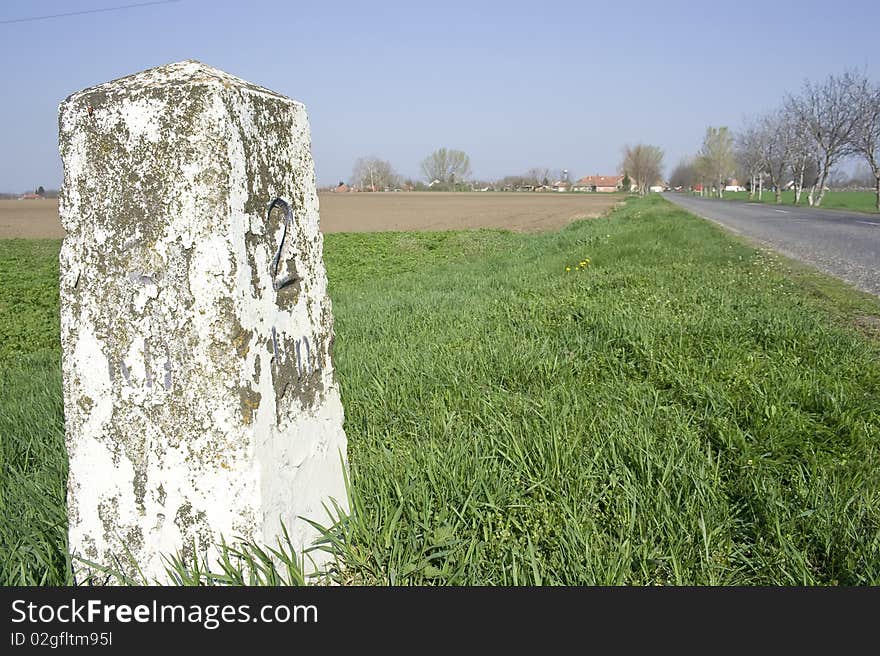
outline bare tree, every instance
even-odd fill
[[[874,174],[870,166],[865,161],[859,161],[849,180],[848,186],[859,189],[874,189],[876,181]]]
[[[846,188],[851,180],[851,176],[841,169],[833,169],[830,173],[828,178],[827,185],[831,190],[841,190]]]
[[[864,75],[854,79],[851,89],[851,100],[857,119],[851,137],[851,145],[853,152],[863,158],[873,174],[876,197],[876,208],[880,210],[880,148],[880,85],[873,85]]]
[[[856,123],[857,116],[852,105],[852,89],[855,83],[853,75],[847,72],[840,76],[830,75],[823,83],[815,85],[809,82],[805,82],[800,96],[787,96],[785,104],[792,114],[797,123],[814,143],[817,155],[816,160],[818,172],[816,183],[810,190],[808,197],[809,204],[819,206],[824,196],[826,182],[833,167],[844,157],[852,152],[852,138]]]
[[[462,151],[440,148],[424,159],[421,164],[421,171],[429,183],[436,180],[445,185],[450,185],[454,187],[455,183],[464,181],[471,173],[469,156]]]
[[[515,189],[519,188],[527,184],[531,184],[523,175],[508,175],[496,181],[496,185],[503,188],[508,187]]]
[[[746,127],[736,138],[735,158],[740,176],[744,179],[748,178],[750,182],[749,191],[749,199],[753,201],[764,173],[764,164],[761,149],[761,129],[756,123]]]
[[[640,195],[645,195],[651,186],[661,178],[663,166],[663,151],[655,145],[638,144],[634,146],[625,146],[622,170],[633,179]]]
[[[528,180],[530,184],[537,186],[543,184],[543,179],[549,179],[550,173],[549,169],[544,167],[536,167],[528,170],[523,177]]]
[[[390,163],[375,156],[359,157],[355,162],[352,175],[352,183],[362,189],[369,189],[373,191],[379,191],[398,187],[399,177],[394,171]]]
[[[710,181],[717,186],[717,191],[719,198],[723,198],[723,191],[729,178],[734,174],[736,167],[733,148],[733,138],[727,127],[714,128],[710,126],[706,130],[700,155],[705,161],[706,173]]]
[[[787,118],[781,110],[760,118],[758,125],[758,146],[764,170],[767,174],[774,190],[776,204],[782,203],[781,192],[786,183],[790,166],[791,152],[786,125]]]
[[[682,188],[692,189],[695,183],[695,171],[693,158],[683,158],[676,166],[673,170],[669,182],[670,185],[673,189]]]
[[[797,107],[797,100],[789,96],[785,101],[781,110],[782,119],[778,128],[783,131],[789,153],[789,165],[792,185],[794,190],[794,205],[799,204],[804,190],[808,188],[814,190],[819,182],[819,169],[820,153],[818,144],[809,125],[805,120],[803,112]],[[814,194],[807,197],[812,205]]]

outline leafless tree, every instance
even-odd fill
[[[840,169],[833,169],[828,176],[827,186],[832,190],[842,190],[849,186],[851,179],[851,175]]]
[[[625,146],[622,169],[634,182],[640,195],[646,195],[651,185],[655,184],[662,177],[663,161],[663,151],[656,146],[644,144],[637,144],[636,146]]]
[[[767,174],[774,189],[776,204],[782,203],[781,193],[784,186],[787,182],[791,158],[791,149],[785,124],[788,119],[780,109],[761,118],[758,123],[758,146],[764,170]]]
[[[852,138],[856,123],[857,116],[852,105],[852,91],[855,81],[852,73],[846,72],[839,76],[831,75],[820,85],[805,81],[801,94],[797,96],[787,96],[785,104],[797,124],[813,142],[816,149],[817,179],[808,196],[809,205],[820,206],[825,193],[825,186],[830,172],[838,162],[852,152]]]
[[[874,189],[876,181],[874,174],[869,165],[863,161],[859,161],[849,180],[848,186],[860,189]]]
[[[753,201],[764,174],[764,164],[761,149],[761,130],[757,124],[752,124],[736,135],[735,157],[740,177],[750,180],[749,193],[749,199]]]
[[[851,137],[851,145],[853,153],[863,158],[873,174],[876,197],[876,207],[880,211],[880,152],[880,85],[872,84],[865,76],[861,75],[854,78],[850,91],[851,101],[857,118]]]
[[[443,148],[439,148],[421,162],[421,171],[429,183],[436,180],[445,185],[454,185],[465,180],[471,173],[470,160],[467,154],[462,151]]]
[[[705,172],[709,180],[716,186],[719,198],[723,198],[723,191],[729,178],[734,174],[736,166],[733,148],[733,138],[727,127],[714,128],[710,126],[706,131],[700,154],[706,168]]]
[[[352,183],[362,189],[369,189],[373,191],[380,191],[395,188],[399,182],[399,177],[394,171],[390,163],[375,156],[359,157],[355,162],[352,175]]]
[[[689,158],[683,158],[676,166],[673,170],[669,180],[670,186],[674,189],[678,188],[689,189],[693,188],[695,184],[695,172],[693,159]]]
[[[528,170],[523,177],[528,180],[532,184],[536,186],[543,184],[545,179],[549,181],[550,173],[549,168],[543,167],[536,167]]]
[[[527,181],[525,177],[521,175],[509,175],[499,179],[495,182],[496,186],[503,188],[508,187],[515,189],[527,184],[532,184],[531,182]]]

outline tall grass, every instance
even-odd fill
[[[880,580],[880,342],[856,321],[880,315],[877,300],[755,250],[723,234],[716,228],[657,198],[632,201],[606,218],[578,222],[555,234],[517,235],[500,231],[326,235],[325,254],[336,321],[335,363],[342,389],[351,473],[349,515],[339,515],[320,546],[336,557],[327,579],[343,583],[404,585],[415,584],[877,584]],[[9,364],[0,409],[4,475],[0,496],[3,583],[64,579],[63,474],[57,351],[45,350]],[[225,565],[170,560],[175,582],[279,582],[259,563],[280,562],[281,578],[298,581],[293,555],[273,555],[258,545],[238,545]],[[28,505],[20,479],[6,473],[12,460],[22,472],[41,471],[52,493],[13,513],[5,494]],[[6,547],[12,541],[43,548],[30,560]],[[46,454],[43,464],[21,459],[29,444]]]

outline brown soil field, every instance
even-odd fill
[[[58,202],[54,199],[24,200],[9,200],[1,199],[0,204],[0,239],[25,238],[29,239],[44,238],[60,238],[64,237],[64,231],[60,223],[58,212]]]
[[[322,232],[422,231],[456,229],[501,228],[517,231],[545,231],[559,229],[575,219],[599,216],[621,201],[623,196],[615,194],[531,193],[499,193],[390,192],[386,193],[323,193],[319,195]],[[59,222],[57,200],[0,200],[0,239],[19,238],[61,238],[65,234]]]
[[[322,232],[422,231],[456,229],[503,228],[518,231],[546,231],[559,229],[575,219],[600,216],[621,201],[623,196],[616,194],[544,193],[489,192],[481,193],[423,192],[390,192],[386,193],[324,193],[319,196]]]

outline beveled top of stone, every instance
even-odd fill
[[[97,92],[111,95],[135,93],[143,89],[173,86],[197,86],[220,87],[228,89],[239,89],[271,96],[279,100],[297,104],[301,104],[294,100],[276,92],[252,83],[196,60],[185,60],[156,67],[85,89],[70,96],[72,98]]]

